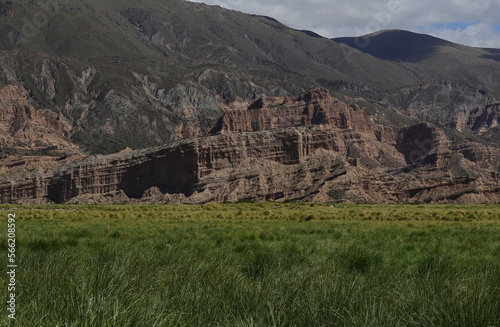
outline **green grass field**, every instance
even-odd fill
[[[395,205],[379,206],[318,205],[267,203],[257,204],[240,203],[172,206],[3,206],[0,239],[3,267],[7,272],[7,215],[16,213],[16,264],[16,321],[8,320],[6,307],[8,275],[0,273],[0,292],[3,304],[0,326],[322,326],[500,326],[500,205],[460,206]]]

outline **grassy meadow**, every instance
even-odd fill
[[[457,206],[404,205],[360,206],[320,204],[271,203],[238,203],[226,204],[143,206],[1,206],[2,220],[0,238],[3,267],[7,272],[7,214],[16,213],[17,265],[16,285],[17,321],[7,319],[6,303],[8,278],[4,272],[0,274],[0,295],[3,305],[0,326],[253,326],[500,326],[500,205]]]

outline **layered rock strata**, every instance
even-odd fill
[[[105,156],[93,156],[43,172],[10,176],[0,181],[0,199],[2,203],[18,202],[95,203],[122,202],[141,203],[233,201],[241,199],[266,200],[337,201],[361,203],[414,202],[463,202],[472,203],[500,201],[499,164],[500,152],[498,148],[489,147],[470,141],[460,143],[449,140],[441,130],[427,123],[406,127],[396,130],[373,123],[360,107],[346,105],[323,90],[314,90],[293,98],[262,98],[245,110],[228,110],[213,131],[217,135],[181,141],[169,146],[128,152]]]
[[[307,128],[303,127],[251,133],[242,133],[214,136],[206,138],[183,141],[172,146],[148,150],[142,150],[106,156],[92,156],[65,166],[42,173],[33,173],[27,176],[12,176],[0,182],[0,198],[3,203],[16,201],[25,198],[37,199],[45,197],[54,202],[61,203],[82,194],[98,194],[122,190],[130,197],[141,197],[150,187],[157,187],[164,193],[182,193],[188,196],[200,191],[199,186],[203,184],[205,179],[217,172],[246,165],[253,159],[277,164],[283,167],[305,164],[319,149],[330,152],[336,157],[337,153],[348,154],[351,148],[358,150],[366,146],[367,151],[373,146],[350,134],[338,136],[334,131],[320,128]],[[359,160],[371,164],[377,160],[391,163],[394,167],[401,163],[402,157],[395,151],[388,150],[381,158],[370,158],[364,153]],[[293,173],[289,178],[294,179]]]

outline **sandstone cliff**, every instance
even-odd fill
[[[478,108],[472,112],[469,118],[469,124],[473,130],[480,134],[486,133],[487,131],[500,125],[500,103],[493,104]]]
[[[317,89],[295,97],[270,97],[260,98],[247,108],[249,109],[231,110],[226,111],[224,116],[213,131],[223,133],[248,132],[290,127],[318,125],[322,125],[345,130],[350,129],[354,129],[359,132],[369,131],[373,132],[376,128],[361,108],[355,105],[349,106],[337,99],[331,96],[328,90],[324,89]]]
[[[357,157],[362,164],[374,169],[380,167],[404,165],[404,156],[394,148],[397,141],[395,132],[390,128],[373,123],[363,110],[357,105],[350,106],[336,98],[332,97],[327,89],[316,89],[295,97],[272,97],[260,98],[246,109],[227,110],[211,133],[236,133],[280,129],[294,127],[313,127],[315,131],[324,130],[322,139],[316,131],[316,136],[311,138],[311,149],[321,148],[333,151],[345,157]],[[321,146],[316,145],[317,139],[321,139]],[[306,154],[313,152],[306,146]]]
[[[427,123],[404,127],[396,130],[373,123],[360,107],[347,105],[324,90],[314,90],[295,97],[260,98],[247,109],[228,110],[213,131],[217,135],[180,141],[169,146],[132,151],[106,156],[92,156],[45,171],[14,175],[0,180],[0,199],[1,203],[18,202],[95,203],[116,202],[143,203],[233,201],[241,199],[267,200],[336,201],[361,203],[414,202],[460,202],[475,203],[500,201],[500,150],[470,141],[459,142],[448,139],[441,130]]]
[[[29,103],[26,91],[21,84],[11,84],[0,88],[0,143],[4,149],[9,148],[14,150],[45,151],[53,151],[66,154],[79,152],[78,147],[69,140],[67,136],[71,131],[72,127],[68,120],[61,115],[46,109],[37,110]]]

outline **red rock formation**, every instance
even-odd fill
[[[214,136],[202,139],[187,140],[170,147],[153,150],[132,151],[108,156],[92,156],[64,167],[56,169],[44,174],[35,174],[31,177],[23,178],[21,182],[11,182],[11,178],[0,182],[0,201],[4,203],[26,198],[35,198],[46,197],[55,202],[64,202],[75,196],[88,193],[97,194],[122,190],[131,197],[141,197],[146,190],[154,186],[159,187],[162,192],[192,194],[197,190],[197,183],[215,172],[240,166],[252,158],[277,163],[284,166],[304,164],[319,149],[345,155],[363,146],[363,141],[354,135],[349,137],[339,136],[334,131],[315,128],[301,128],[249,133],[242,133]],[[388,152],[383,159],[396,166],[401,163],[401,157],[389,157],[397,152]],[[363,154],[360,160],[370,163],[378,158],[370,158]]]
[[[307,126],[326,130],[332,135],[323,140],[324,146],[320,147],[332,150],[346,157],[359,157],[362,164],[375,168],[379,166],[391,166],[404,164],[404,156],[391,146],[396,145],[396,133],[390,128],[373,123],[363,110],[357,105],[350,106],[336,98],[332,97],[327,89],[316,89],[295,97],[274,97],[260,98],[247,109],[243,110],[227,110],[211,133],[221,133],[221,134],[249,132]]]
[[[488,129],[496,127],[500,125],[500,102],[495,104],[489,105],[485,107],[476,109],[469,118],[469,124],[473,130],[481,134],[485,133]]]
[[[361,108],[356,105],[350,106],[331,96],[327,89],[316,89],[296,97],[273,97],[261,98],[254,102],[248,109],[242,110],[230,110],[226,111],[224,116],[219,123],[217,128],[212,132],[221,134],[240,132],[248,132],[300,126],[323,125],[333,128],[344,129],[354,129],[359,132],[373,132],[376,128],[369,118]]]
[[[404,127],[399,130],[397,138],[397,143],[396,148],[405,155],[406,162],[409,164],[414,164],[418,159],[427,154],[438,145],[443,145],[449,142],[443,131],[428,123],[420,123],[422,124]]]
[[[61,115],[46,109],[37,110],[29,103],[28,98],[24,89],[21,84],[11,84],[0,88],[0,146],[3,148],[11,148],[25,150],[48,150],[57,151],[63,153],[78,153],[79,151],[77,146],[67,139],[67,135],[71,130],[71,124]]]
[[[4,203],[21,201],[88,202],[110,201],[149,202],[205,202],[243,199],[270,200],[336,201],[382,203],[393,202],[500,202],[499,167],[500,149],[473,143],[455,143],[447,139],[442,131],[427,123],[403,128],[397,131],[374,124],[358,107],[347,106],[324,91],[317,90],[286,101],[282,98],[263,98],[246,110],[228,111],[219,124],[220,135],[181,141],[171,146],[126,152],[107,156],[92,156],[43,173],[21,174],[0,180],[0,202]],[[277,112],[279,120],[273,122]]]

